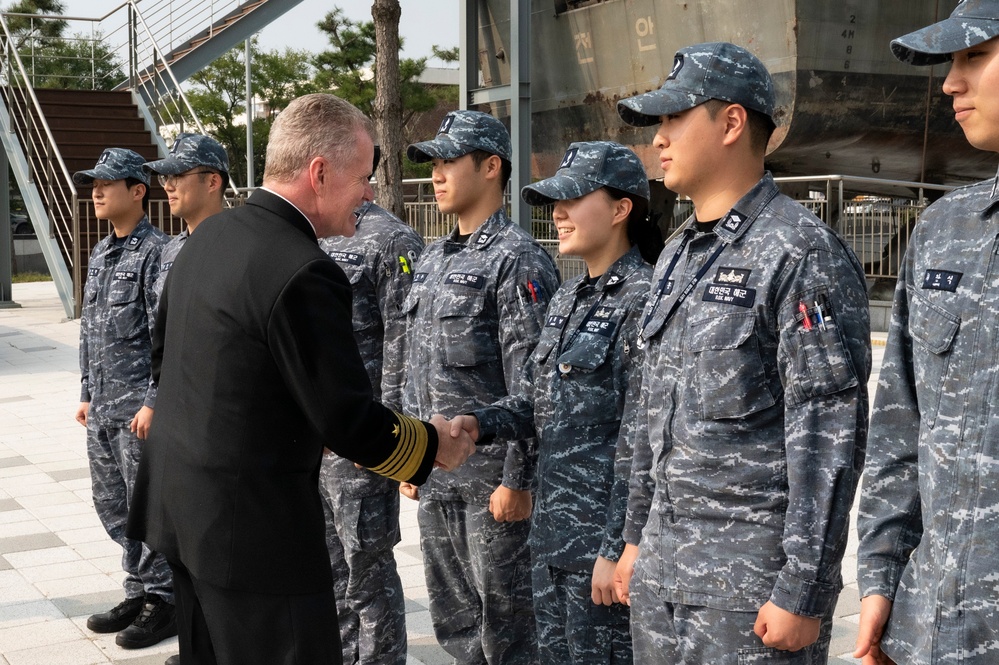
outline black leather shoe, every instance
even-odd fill
[[[95,614],[89,617],[87,621],[87,627],[91,630],[98,633],[108,633],[121,631],[130,625],[139,614],[145,601],[144,597],[140,596],[135,598],[126,599],[110,610],[106,612]]]
[[[177,631],[174,606],[155,594],[146,597],[140,612],[131,625],[118,633],[115,641],[117,645],[125,649],[135,649],[148,647],[154,645],[167,638],[177,635]]]
[[[179,653],[171,656],[165,661],[164,665],[180,665],[180,660]]]

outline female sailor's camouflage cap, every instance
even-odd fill
[[[428,162],[434,159],[455,159],[476,150],[481,150],[498,156],[508,161],[512,160],[512,148],[510,134],[501,122],[489,114],[468,110],[458,110],[449,113],[444,117],[435,139],[412,144],[408,147],[407,154],[409,160],[418,163]]]
[[[644,166],[634,152],[621,144],[605,141],[572,143],[567,150],[555,175],[551,177],[524,187],[521,192],[524,201],[533,206],[548,205],[557,200],[569,200],[579,198],[606,186],[632,194],[648,200],[650,196],[650,190]]]
[[[129,149],[121,148],[107,148],[102,153],[93,169],[78,171],[73,174],[73,182],[78,185],[91,185],[95,179],[111,181],[122,180],[129,178],[137,180],[148,186],[150,181],[149,173],[143,167],[146,160],[139,154]]]
[[[676,51],[672,70],[660,89],[619,101],[617,107],[619,114],[626,123],[635,126],[650,126],[659,124],[663,116],[682,112],[713,99],[736,103],[772,118],[775,107],[775,94],[771,75],[761,61],[746,49],[727,42],[701,43]]]
[[[895,39],[891,43],[891,51],[896,58],[912,65],[925,66],[943,63],[949,61],[954,53],[979,44],[999,36],[999,0],[962,0],[948,18],[924,28]]]

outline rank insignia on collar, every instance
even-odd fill
[[[722,225],[727,229],[733,232],[737,232],[741,227],[745,220],[739,213],[732,211],[727,216]]]

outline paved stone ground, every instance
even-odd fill
[[[176,638],[145,650],[125,651],[114,645],[114,635],[98,635],[85,628],[86,618],[121,601],[120,549],[106,537],[93,509],[83,430],[72,418],[78,402],[78,321],[67,321],[52,283],[14,284],[13,295],[21,309],[0,309],[0,665],[95,665],[100,664],[159,665],[176,650]],[[403,500],[402,541],[395,551],[406,594],[410,665],[444,665],[451,662],[433,637],[418,539],[415,502]],[[858,602],[855,582],[856,542],[852,537],[843,571],[848,584],[837,609],[831,664],[856,663],[849,656],[855,639]],[[879,370],[884,335],[875,339],[875,373]]]

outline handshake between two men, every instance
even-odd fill
[[[438,448],[433,467],[449,472],[454,470],[463,464],[476,450],[475,444],[479,435],[478,420],[473,416],[457,416],[449,421],[441,414],[434,414],[429,421],[436,429],[438,437]]]

